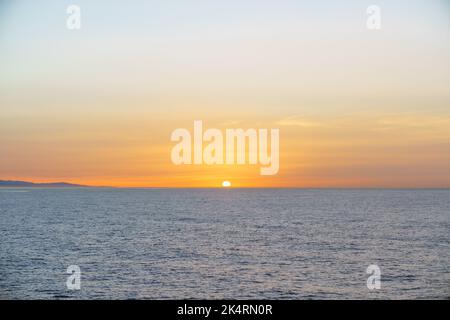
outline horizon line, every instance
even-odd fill
[[[336,189],[371,189],[375,190],[379,189],[406,190],[415,190],[413,189],[421,190],[443,190],[450,189],[450,186],[398,186],[233,186],[226,188],[219,185],[217,186],[132,186],[126,186],[94,185],[74,183],[65,181],[43,182],[19,180],[6,180],[0,179],[0,182],[9,182],[33,184],[35,186],[20,186],[8,185],[0,186],[0,188],[76,188],[95,188],[140,189],[310,189],[327,189],[331,190]],[[67,186],[58,186],[58,184],[65,185]]]

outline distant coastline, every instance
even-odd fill
[[[162,186],[126,186],[122,187],[114,186],[84,185],[65,182],[48,182],[44,183],[15,180],[0,180],[0,188],[34,188],[32,187],[40,188],[98,188],[133,189],[171,189],[175,190],[180,189],[224,189],[220,186],[198,187],[184,187]],[[295,189],[312,190],[450,190],[450,186],[434,187],[391,187],[387,186],[365,187],[298,187],[292,186],[258,187],[255,186],[251,187],[234,187],[231,189],[272,189],[277,190],[288,189],[297,190]]]
[[[43,183],[36,183],[24,181],[2,180],[0,180],[0,187],[48,187],[69,188],[90,187],[92,186],[74,184],[65,182]]]

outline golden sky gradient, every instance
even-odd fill
[[[381,31],[370,31],[365,28],[365,3],[350,0],[323,13],[322,5],[288,1],[265,3],[256,12],[251,5],[232,1],[217,5],[196,2],[192,6],[176,1],[171,5],[142,2],[132,7],[113,2],[109,6],[99,2],[79,1],[83,22],[81,30],[70,31],[65,28],[65,5],[43,0],[38,11],[46,17],[29,19],[35,5],[32,1],[6,5],[0,18],[0,179],[42,182],[64,181],[81,184],[138,187],[219,187],[226,179],[237,187],[450,187],[450,35],[448,5],[441,1],[411,1],[406,13],[400,0],[382,4],[383,22]],[[170,141],[170,133],[179,127],[192,130],[193,120],[202,120],[205,128],[280,128],[280,172],[274,176],[259,176],[259,165],[174,166],[169,154],[175,143]]]

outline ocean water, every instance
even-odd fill
[[[7,299],[260,299],[448,299],[450,295],[450,190],[318,190],[284,189],[67,189],[0,189],[0,298]],[[68,290],[66,285],[68,265],[78,265],[81,271],[81,290]],[[379,266],[381,273],[381,289],[368,290],[366,268],[373,264]]]

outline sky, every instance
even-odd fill
[[[65,181],[84,184],[135,187],[214,187],[229,179],[235,187],[375,187],[445,188],[450,186],[450,3],[444,0],[336,1],[253,1],[227,0],[132,1],[80,0],[64,1],[0,0],[0,179],[42,182]],[[205,128],[278,128],[280,132],[280,171],[274,176],[260,176],[259,165],[174,165],[171,161],[171,132],[178,128],[192,129],[194,120],[202,120]],[[68,30],[66,8],[73,3],[81,8],[81,30]],[[369,30],[366,26],[368,5],[377,4],[381,10],[381,30]]]

